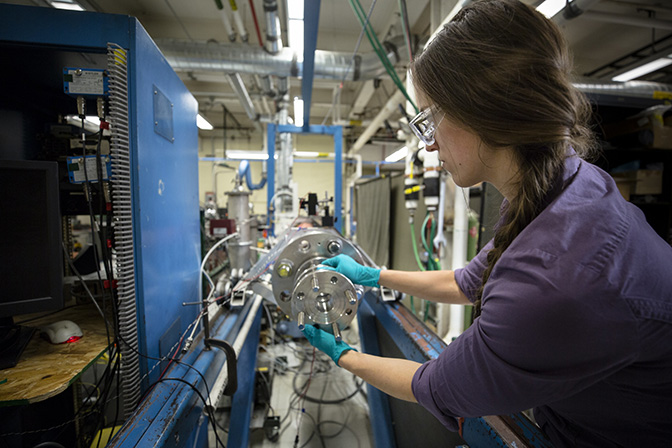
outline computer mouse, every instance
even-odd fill
[[[70,342],[74,342],[80,339],[83,334],[79,326],[70,320],[61,320],[40,328],[42,335],[53,344],[60,344]]]

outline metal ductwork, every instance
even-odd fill
[[[281,28],[278,13],[278,7],[277,0],[263,0],[263,7],[265,15],[266,31],[266,35],[265,50],[274,55],[280,52],[283,48],[283,44],[281,34]]]
[[[204,43],[172,40],[157,40],[158,45],[173,69],[177,72],[195,71],[255,74],[262,76],[275,75],[281,77],[299,76],[301,67],[295,52],[289,48],[284,48],[273,56],[262,48],[242,45]],[[387,77],[386,71],[377,55],[373,52],[357,57],[351,67],[352,53],[315,50],[315,78],[342,80],[346,74],[345,81],[356,81]],[[393,64],[405,61],[404,56],[406,52],[402,50],[403,38],[386,41],[385,45],[388,50],[388,57]]]
[[[659,97],[669,95],[672,91],[672,85],[653,82],[641,81],[635,81],[621,82],[602,80],[597,80],[590,78],[580,78],[573,80],[573,85],[579,90],[585,94],[590,95],[602,95],[618,97],[624,97],[651,100],[655,100]]]

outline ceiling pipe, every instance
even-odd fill
[[[258,114],[256,113],[254,105],[239,73],[228,73],[229,81],[232,87],[238,96],[239,100],[245,111],[249,119],[253,122],[256,129],[262,131],[258,121]]]
[[[231,6],[235,24],[242,41],[247,43],[249,36],[242,20],[241,15],[235,0],[229,0],[230,6]]]
[[[349,156],[353,155],[363,148],[363,147],[368,141],[377,131],[383,124],[386,119],[398,110],[398,104],[404,104],[405,100],[403,93],[398,89],[391,98],[387,102],[384,107],[372,121],[362,134],[359,137],[348,152]]]
[[[227,9],[224,6],[221,0],[215,0],[215,3],[220,14],[221,19],[230,42],[235,42],[236,38],[236,34],[232,26],[231,21],[229,17]]]
[[[243,74],[256,74],[261,76],[274,75],[282,77],[298,76],[301,68],[295,52],[289,48],[284,48],[274,55],[258,47],[224,44],[157,39],[157,43],[172,68],[177,72],[193,71],[216,72],[234,72]],[[377,55],[373,52],[356,57],[350,69],[352,58],[352,53],[316,50],[314,77],[318,79],[327,79],[355,81],[387,77],[386,71]],[[387,56],[393,64],[407,62],[402,51],[403,37],[399,37],[383,43],[388,52]]]
[[[634,26],[649,28],[672,30],[672,21],[667,20],[630,16],[607,12],[586,11],[582,14],[582,18],[589,20],[620,24]]]
[[[664,93],[672,93],[672,85],[660,83],[644,81],[633,81],[621,82],[601,80],[596,80],[592,78],[586,78],[580,77],[573,80],[573,84],[577,89],[585,94],[597,94],[644,99],[655,99],[657,92]]]
[[[280,52],[283,48],[280,22],[278,14],[278,5],[277,0],[263,0],[263,7],[265,15],[266,33],[266,39],[265,48],[269,53],[274,55]]]

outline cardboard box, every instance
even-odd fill
[[[610,140],[619,137],[634,136],[638,137],[634,141],[644,146],[657,149],[672,149],[672,106],[653,106],[633,116],[619,122],[602,125],[605,139]]]
[[[647,170],[641,169],[640,170],[621,172],[612,175],[620,192],[626,200],[630,200],[631,195],[655,195],[662,194],[662,170]]]

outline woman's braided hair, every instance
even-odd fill
[[[479,316],[483,289],[496,263],[515,238],[545,207],[551,193],[561,178],[567,150],[572,146],[579,156],[586,157],[594,149],[592,133],[587,126],[591,109],[586,99],[570,82],[572,63],[563,36],[555,24],[530,7],[516,0],[482,0],[465,7],[439,33],[411,66],[414,86],[453,121],[475,132],[486,146],[492,149],[514,147],[514,156],[519,167],[517,193],[508,205],[503,223],[495,232],[493,249],[489,252],[481,286],[476,293],[475,316]]]

